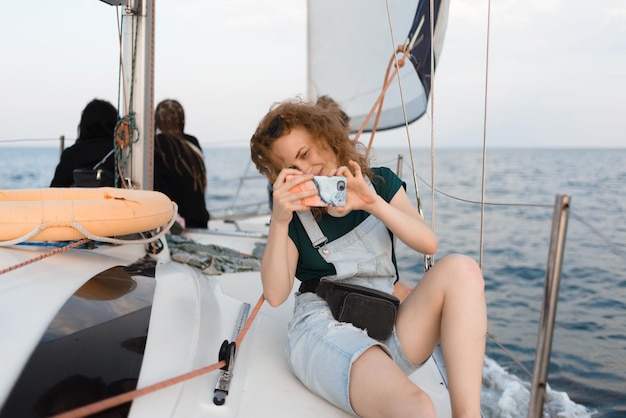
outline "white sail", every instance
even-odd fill
[[[399,71],[400,83],[394,82],[386,94],[378,130],[388,129],[404,125],[405,121],[403,102],[406,110],[406,121],[410,123],[422,116],[426,109],[431,83],[431,68],[430,61],[431,40],[429,0],[417,1],[347,0],[340,1],[326,0],[308,1],[308,93],[310,100],[327,94],[342,106],[351,118],[351,130],[358,130],[383,90],[387,68],[398,47],[413,39],[410,60]],[[436,13],[433,45],[435,58],[439,55],[445,31],[448,9],[448,1],[434,1]],[[365,130],[371,130],[373,123],[371,118]]]

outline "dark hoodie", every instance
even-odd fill
[[[73,170],[79,168],[93,169],[114,147],[114,133],[118,118],[117,109],[107,101],[94,99],[83,110],[78,130],[78,138],[74,144],[63,151],[59,163],[56,168],[50,187],[69,187],[74,185]],[[100,168],[114,172],[114,155],[111,154]]]

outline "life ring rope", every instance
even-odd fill
[[[37,226],[36,226],[33,230],[22,236],[14,239],[4,241],[0,241],[0,247],[3,246],[9,246],[18,244],[26,241],[36,235],[40,232],[46,228],[46,226],[42,224],[41,224]]]
[[[163,225],[160,232],[151,237],[139,239],[123,239],[101,236],[93,234],[84,227],[79,222],[73,221],[70,226],[75,229],[88,238],[94,241],[106,242],[107,243],[124,245],[125,244],[145,244],[153,242],[161,238],[166,233],[167,233],[175,221],[178,208],[175,202],[171,202],[174,206],[173,215],[166,225]],[[31,231],[24,235],[10,240],[0,241],[0,247],[15,245],[26,241],[39,233],[48,227],[50,225],[40,224]]]
[[[174,209],[174,215],[167,225],[162,227],[160,232],[148,238],[128,240],[117,239],[108,237],[104,237],[93,235],[77,222],[73,222],[72,226],[80,232],[86,237],[60,248],[21,263],[0,270],[0,275],[17,269],[41,260],[50,256],[58,254],[83,244],[91,240],[105,242],[115,244],[145,244],[153,242],[159,239],[168,232],[175,221],[177,210],[177,206],[173,201]],[[27,240],[31,237],[37,234],[42,230],[45,229],[45,225],[41,224],[35,228],[29,233],[21,237],[7,241],[0,241],[0,246],[16,245]]]
[[[137,239],[123,239],[108,237],[99,236],[92,234],[88,231],[78,222],[72,222],[72,227],[87,237],[94,241],[98,241],[121,245],[128,244],[145,244],[153,242],[159,239],[167,233],[176,220],[177,206],[174,202],[174,215],[167,224],[162,227],[160,232],[149,238]]]
[[[56,188],[9,190],[0,190],[0,247],[12,245],[26,241],[71,241],[85,237],[104,242],[118,244],[150,242],[139,239],[127,240],[131,234],[155,230],[173,225],[178,207],[169,197],[160,192],[144,190],[120,189],[103,187],[101,188]],[[121,241],[118,237],[126,238]]]

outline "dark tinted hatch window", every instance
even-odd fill
[[[130,266],[117,266],[100,273],[89,280],[69,298],[49,325],[22,372],[0,413],[0,417],[40,417],[53,415],[118,394],[135,389],[143,358],[155,285],[155,261],[145,258]],[[130,403],[97,415],[101,417],[119,417],[128,415]]]

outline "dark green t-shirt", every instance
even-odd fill
[[[317,279],[322,277],[337,274],[332,264],[326,263],[313,246],[298,216],[294,214],[293,218],[289,226],[289,236],[299,250],[299,257],[296,272],[296,278],[302,281]],[[334,217],[324,213],[318,221],[321,230],[330,242],[346,234],[368,217],[370,214],[361,210],[355,210],[343,217]],[[406,188],[406,184],[387,167],[371,168],[374,175],[372,183],[376,191],[385,201],[389,202],[401,187]],[[392,260],[396,269],[396,275],[398,277],[395,251],[392,251]]]

